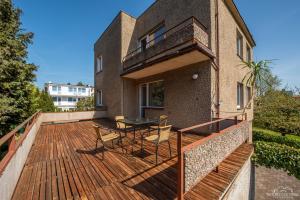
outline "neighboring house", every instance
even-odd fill
[[[67,111],[74,110],[76,107],[76,103],[81,99],[93,96],[94,94],[94,88],[91,86],[82,86],[67,84],[58,84],[49,82],[45,84],[45,89],[52,98],[55,106],[59,108],[63,111]]]
[[[248,70],[241,66],[242,61],[250,61],[253,57],[253,49],[255,42],[248,28],[232,0],[157,0],[149,8],[136,18],[122,11],[118,14],[94,45],[95,71],[95,101],[97,110],[107,110],[108,117],[112,118],[116,115],[123,115],[134,118],[139,117],[156,117],[162,114],[168,115],[170,123],[179,128],[210,121],[214,118],[225,117],[241,111],[250,99],[251,88],[243,83],[243,79]],[[247,108],[248,119],[252,119],[252,107]]]

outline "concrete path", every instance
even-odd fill
[[[285,172],[281,170],[277,170],[273,168],[271,169],[264,167],[259,166],[261,167],[252,167],[255,172],[255,177],[253,177],[255,182],[255,200],[300,200],[300,180],[296,179],[294,176],[290,176]]]

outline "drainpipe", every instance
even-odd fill
[[[220,73],[219,52],[219,3],[218,1],[220,0],[215,0],[215,38],[216,56],[216,63],[217,67],[216,72],[217,72],[216,76],[217,86],[217,118],[220,118]]]

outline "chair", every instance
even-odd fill
[[[126,138],[127,136],[127,131],[133,128],[132,126],[127,125],[123,122],[121,121],[125,119],[125,117],[123,116],[115,116],[116,127],[117,129],[118,130],[125,133]]]
[[[105,143],[111,141],[112,143],[112,147],[114,148],[114,144],[113,142],[115,139],[119,139],[118,142],[122,144],[122,142],[121,135],[116,133],[111,132],[111,130],[109,130],[109,133],[105,135],[103,135],[101,129],[100,131],[101,126],[95,125],[93,125],[94,130],[95,128],[97,138],[96,141],[96,149],[98,145],[98,141],[101,141],[103,149],[102,154],[104,159],[104,153],[105,147],[106,149]]]
[[[156,159],[156,163],[157,165],[158,152],[158,148],[160,144],[164,142],[168,142],[169,148],[170,158],[171,156],[171,148],[169,139],[170,137],[172,125],[167,125],[169,126],[162,126],[157,129],[158,130],[158,134],[153,135],[146,137],[145,136],[145,140],[154,144],[155,144],[156,148],[155,147]]]
[[[167,126],[167,122],[168,116],[166,115],[162,115],[159,117],[159,121],[157,125],[154,125],[150,126],[150,131],[157,130],[158,130],[159,127],[162,127]]]

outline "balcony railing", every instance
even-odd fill
[[[142,49],[142,47],[139,47],[131,52],[123,58],[123,70],[125,71],[140,65],[148,61],[165,54],[171,51],[176,51],[181,49],[187,46],[189,42],[196,42],[207,48],[208,48],[209,36],[207,32],[207,28],[199,21],[194,17],[190,17],[182,22],[161,34],[156,37],[152,40],[147,42],[146,49]]]
[[[179,200],[183,200],[183,195],[187,192],[209,173],[212,170],[218,171],[218,165],[242,144],[249,139],[250,124],[247,120],[247,113],[242,113],[237,115],[221,119],[217,119],[213,121],[178,130],[177,141],[178,168],[177,191]],[[186,132],[193,131],[197,129],[207,128],[210,130],[211,134],[204,138],[194,142],[186,146],[182,146],[182,138]]]

